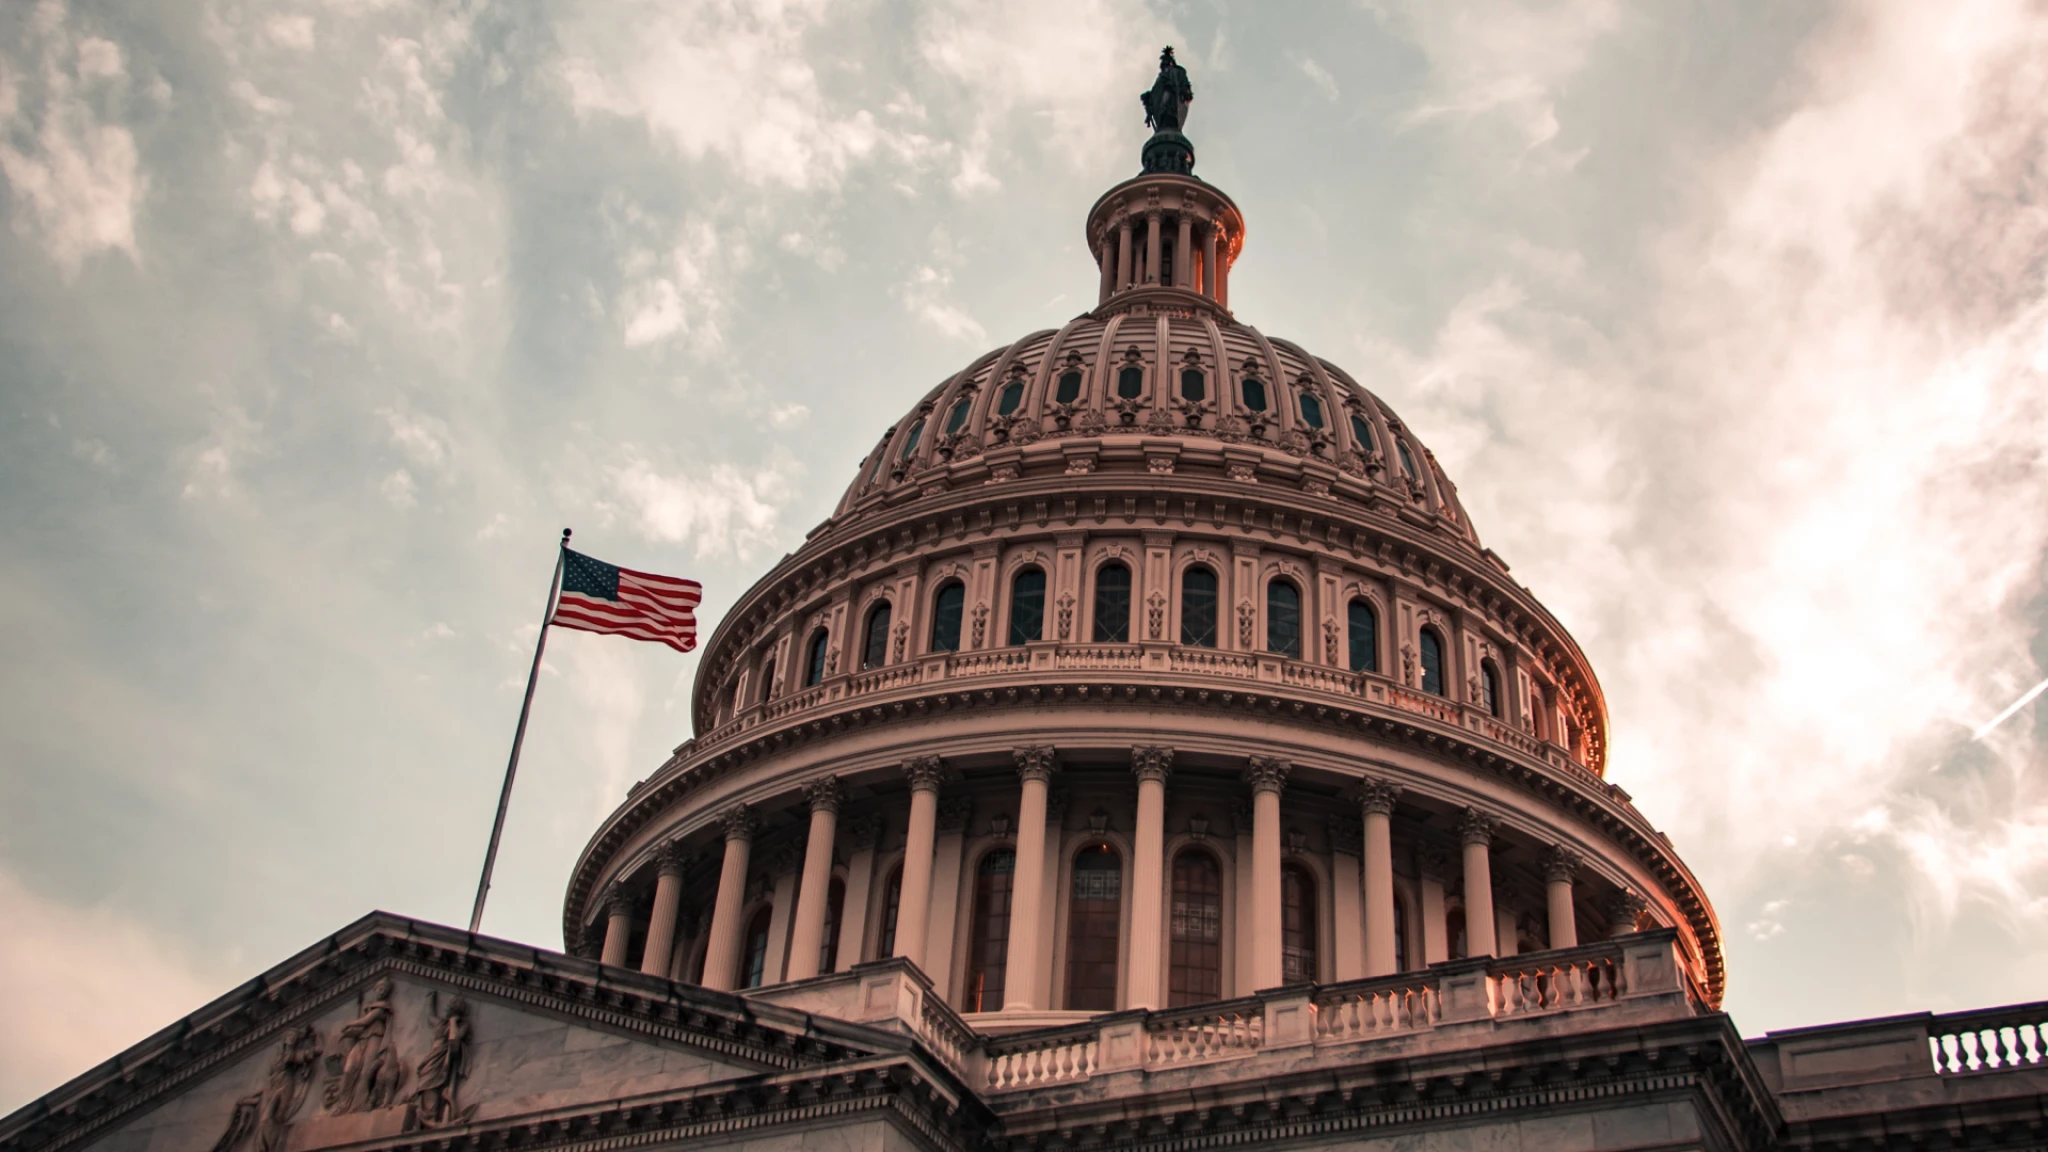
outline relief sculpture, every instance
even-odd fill
[[[461,1081],[467,1075],[470,1033],[469,1006],[459,996],[450,1004],[446,1015],[435,1015],[430,1007],[434,1039],[429,1052],[416,1067],[417,1085],[411,1096],[407,1129],[435,1129],[465,1124],[475,1114],[476,1105],[459,1108],[457,1096]]]
[[[320,1039],[312,1027],[303,1025],[287,1030],[262,1090],[237,1101],[227,1129],[215,1146],[212,1152],[280,1152],[289,1125],[303,1103],[320,1057]]]
[[[328,1072],[332,1077],[325,1086],[324,1103],[330,1112],[337,1115],[381,1109],[396,1103],[405,1072],[388,1038],[392,1020],[393,983],[389,977],[380,977],[371,987],[356,1019],[340,1029],[339,1039],[350,1046],[344,1055],[327,1057]]]

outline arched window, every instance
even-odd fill
[[[1325,425],[1323,407],[1319,398],[1304,390],[1300,395],[1298,405],[1302,418],[1312,429],[1321,430]]]
[[[1117,383],[1117,394],[1120,399],[1138,399],[1143,393],[1143,369],[1134,365],[1127,365],[1119,371]]]
[[[1318,977],[1317,963],[1318,933],[1315,881],[1307,869],[1297,864],[1288,864],[1282,868],[1282,939],[1283,983],[1290,984],[1315,981]]]
[[[1362,454],[1369,455],[1376,450],[1376,441],[1369,424],[1361,414],[1353,413],[1350,417],[1350,426],[1357,450]]]
[[[863,637],[862,668],[869,669],[880,667],[887,663],[889,635],[891,620],[891,605],[886,599],[877,603],[869,612]]]
[[[1003,1007],[1005,972],[1016,856],[1010,850],[994,850],[983,857],[977,870],[966,994],[964,1011],[974,1013],[999,1011]]]
[[[760,689],[758,695],[759,702],[765,703],[773,699],[775,688],[775,680],[777,669],[775,660],[771,657],[763,666],[760,678]]]
[[[820,684],[824,678],[829,640],[829,632],[821,628],[813,635],[807,650],[805,670],[805,687],[811,687]]]
[[[1060,375],[1055,392],[1055,402],[1065,404],[1078,400],[1083,382],[1083,373],[1078,370],[1070,370]]]
[[[1206,380],[1203,371],[1191,368],[1181,371],[1181,394],[1183,399],[1190,402],[1202,402],[1206,396]]]
[[[902,868],[899,863],[891,872],[885,884],[883,913],[875,959],[887,959],[895,954],[896,934],[901,897]]]
[[[1181,620],[1181,644],[1213,648],[1217,646],[1217,580],[1215,572],[1202,564],[1187,568],[1182,577]]]
[[[1215,858],[1206,851],[1185,848],[1174,857],[1171,884],[1169,977],[1169,1007],[1181,1007],[1221,999],[1221,870]]]
[[[915,422],[906,438],[899,457],[904,460],[910,459],[918,445],[925,422],[922,418]]]
[[[1405,441],[1397,439],[1396,443],[1398,455],[1403,473],[1410,479],[1418,479],[1419,476],[1415,461]]]
[[[1434,629],[1425,627],[1420,633],[1419,644],[1423,691],[1440,696],[1445,695],[1443,650],[1442,643]]]
[[[772,919],[772,908],[764,906],[758,910],[748,924],[745,939],[741,987],[746,988],[760,988],[766,980],[766,963]]]
[[[1122,563],[1111,562],[1098,569],[1096,574],[1093,622],[1093,641],[1108,643],[1127,643],[1131,639],[1129,626],[1132,578],[1130,569]]]
[[[964,605],[964,585],[956,580],[941,585],[934,598],[930,649],[935,652],[959,651]]]
[[[1241,382],[1241,393],[1244,407],[1251,412],[1264,412],[1268,406],[1267,389],[1261,379],[1254,376],[1245,376]]]
[[[1013,378],[1005,386],[999,395],[997,407],[997,415],[1006,416],[1013,414],[1021,404],[1025,388],[1025,381],[1020,378]]]
[[[1499,675],[1492,660],[1482,660],[1480,674],[1481,704],[1489,714],[1496,718],[1501,716],[1499,682]]]
[[[1067,943],[1066,1006],[1071,1011],[1115,1011],[1120,938],[1121,862],[1114,849],[1104,843],[1084,849],[1074,860]]]
[[[1290,581],[1275,579],[1268,583],[1267,608],[1267,649],[1290,659],[1301,659],[1300,611],[1300,593]]]
[[[1015,646],[1037,641],[1042,638],[1046,576],[1043,570],[1036,567],[1026,567],[1013,576],[1008,644]]]
[[[829,882],[826,915],[823,933],[818,971],[821,975],[835,972],[845,893],[844,883],[835,876]]]
[[[1349,603],[1347,611],[1349,650],[1349,670],[1356,672],[1378,672],[1377,618],[1370,602],[1363,598],[1354,598]]]
[[[945,425],[945,434],[950,436],[958,432],[965,424],[970,413],[972,404],[970,398],[963,396],[955,401],[949,411]]]

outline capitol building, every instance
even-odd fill
[[[1395,1149],[1758,1150],[2048,1148],[2048,1004],[1846,1023],[1746,1038],[1720,1009],[1728,978],[1715,908],[1683,860],[1606,773],[1609,720],[1597,674],[1573,638],[1480,536],[1436,457],[1400,415],[1336,364],[1241,319],[1230,276],[1249,234],[1241,208],[1198,175],[1184,125],[1193,89],[1169,51],[1146,101],[1140,173],[1103,192],[1083,221],[1097,283],[1092,310],[989,351],[916,397],[876,437],[828,520],[735,602],[705,646],[691,702],[695,735],[635,786],[595,832],[567,880],[560,953],[374,913],[0,1123],[0,1152],[621,1152],[628,1149],[1002,1150]]]

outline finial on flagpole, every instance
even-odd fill
[[[572,530],[565,527],[562,531],[562,543],[565,547],[570,539],[572,534]]]

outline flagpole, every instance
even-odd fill
[[[562,535],[557,560],[546,601],[546,605],[508,763],[503,782],[469,927],[472,935],[479,930],[509,804],[510,797],[547,637],[559,592],[571,530],[564,528]]]

